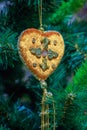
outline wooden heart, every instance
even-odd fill
[[[42,31],[32,28],[31,29],[27,29],[21,33],[20,37],[19,38],[18,47],[19,45],[19,51],[22,58],[25,63],[31,71],[39,80],[43,80],[47,79],[50,74],[55,70],[60,62],[62,57],[64,53],[64,42],[62,37],[61,34],[55,31],[42,32]]]

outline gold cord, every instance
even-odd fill
[[[43,30],[42,19],[42,0],[38,0],[38,5],[39,17],[40,26],[40,30],[43,31],[44,29]]]

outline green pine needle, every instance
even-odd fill
[[[57,24],[63,20],[67,15],[70,15],[79,11],[81,8],[86,2],[86,0],[70,0],[67,2],[62,2],[62,4],[59,8],[55,13],[56,14],[52,14],[54,15],[50,18],[50,22],[53,24]]]

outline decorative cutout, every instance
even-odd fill
[[[42,57],[44,58],[48,55],[48,51],[47,50],[43,50],[42,53]]]
[[[48,49],[48,59],[51,60],[54,58],[57,58],[58,56],[58,54],[50,49],[49,51]]]
[[[34,37],[32,40],[33,45],[34,44],[36,40],[35,39]]]
[[[38,58],[40,58],[42,55],[42,57],[46,57],[47,56],[49,60],[53,60],[51,59],[56,58],[58,57],[58,54],[50,49],[51,50],[46,51],[48,50],[41,50],[41,48],[32,48],[31,47],[30,52]]]
[[[35,63],[33,63],[33,67],[36,67],[38,65]]]
[[[46,49],[48,49],[48,45],[50,44],[50,40],[49,39],[45,37],[41,42],[43,44],[43,48]]]
[[[47,59],[45,58],[43,59],[42,60],[42,64],[41,62],[40,66],[43,71],[45,71],[50,68],[48,67],[47,63]]]
[[[57,41],[55,39],[54,42],[53,42],[55,46],[57,45]]]
[[[30,48],[30,50],[29,48],[30,52],[38,58],[42,57],[41,56],[41,48]]]
[[[55,69],[56,67],[54,63],[52,66],[52,69]]]

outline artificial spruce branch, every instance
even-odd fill
[[[56,103],[57,122],[58,127],[59,129],[64,128],[66,130],[70,130],[75,128],[77,130],[81,129],[82,130],[86,130],[87,128],[86,124],[87,118],[86,120],[87,116],[87,112],[86,114],[87,108],[87,97],[86,99],[87,95],[87,61],[84,63],[83,63],[81,67],[77,70],[75,75],[72,80],[67,86],[64,91],[63,89],[60,90],[56,90],[58,89],[54,90],[52,88],[52,91],[54,94],[55,99]]]
[[[72,121],[74,125],[75,123],[75,126],[77,130],[82,129],[80,130],[85,130],[87,129],[86,122],[87,121],[86,118],[87,114],[86,116],[87,104],[87,98],[86,100],[87,94],[87,60],[86,62],[82,64],[82,65],[77,71],[71,83],[68,83],[70,84],[66,87],[65,91],[66,93],[66,97],[69,97],[65,99],[73,99],[68,101],[70,101],[71,102],[66,102],[69,100],[66,100],[65,103],[65,109],[66,107],[65,111],[68,110],[65,114],[67,118],[66,120],[67,121],[67,119],[72,119],[71,117],[73,116],[73,120]],[[73,107],[70,106],[72,105]],[[69,112],[69,116],[68,114]],[[68,122],[70,121],[68,120]],[[70,95],[72,96],[69,96]],[[74,98],[71,98],[72,97]]]
[[[0,130],[11,130],[9,128],[5,128],[7,127],[2,125],[0,126]]]
[[[17,33],[14,32],[9,28],[6,29],[1,31],[0,34],[0,67],[1,65],[3,69],[4,67],[4,69],[8,67],[9,66],[13,67],[14,66],[14,62],[18,62],[19,58],[18,56],[17,43]]]
[[[59,8],[53,15],[50,19],[51,23],[55,25],[56,24],[57,24],[63,20],[67,15],[72,15],[74,13],[78,12],[81,8],[86,2],[86,0],[75,0],[77,1],[73,0],[69,0],[68,2],[62,2],[62,4]]]
[[[67,88],[66,86],[66,91],[71,92],[79,93],[77,92],[80,91],[81,89],[81,91],[85,90],[86,92],[87,88],[87,60],[86,62],[82,64],[82,65],[77,71],[75,76],[70,84],[68,84]]]

